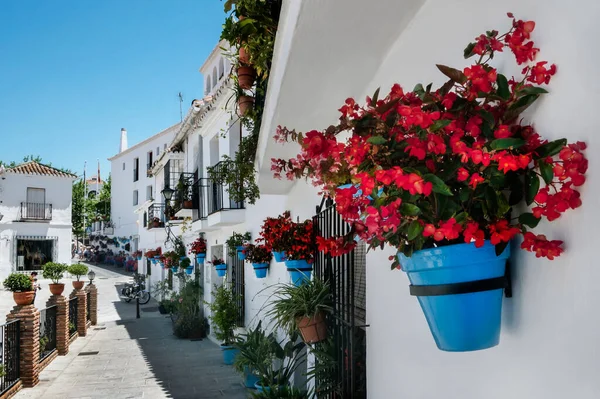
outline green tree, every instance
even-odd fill
[[[83,180],[80,179],[74,182],[73,186],[72,197],[72,224],[73,234],[77,236],[83,235],[83,230],[84,228],[83,223],[85,204],[85,189]]]

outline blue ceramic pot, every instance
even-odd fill
[[[500,337],[503,290],[502,287],[483,291],[447,295],[417,296],[434,339],[440,350],[457,352],[481,350],[498,345]],[[399,252],[398,259],[413,286],[430,286],[461,283],[504,277],[506,262],[510,254],[509,245],[500,256],[496,256],[494,246],[487,240],[482,248],[476,248],[474,244],[459,244],[416,251],[409,259]]]
[[[136,257],[138,261],[141,260],[142,260],[142,256],[138,256]]]
[[[309,281],[311,277],[312,267],[313,266],[303,259],[301,260],[286,260],[285,262],[287,269],[290,274],[291,279],[292,283],[296,286],[300,286],[304,281]]]
[[[254,386],[257,392],[261,393],[264,392],[269,392],[271,391],[270,387],[261,385],[259,382],[256,382]]]
[[[257,384],[259,380],[259,377],[254,374],[249,370],[247,366],[244,368],[245,376],[244,382],[246,387],[248,388],[255,389],[255,384]]]
[[[178,266],[172,266],[171,269],[172,272],[175,273],[177,272],[178,268]]]
[[[267,272],[269,267],[269,263],[252,263],[257,278],[264,278],[267,276]]]
[[[154,256],[152,260],[151,260],[153,264],[157,264],[155,263],[159,262],[160,256]]]
[[[187,275],[191,275],[193,273],[194,267],[190,265],[191,266],[186,267],[186,269],[185,270]]]
[[[224,277],[226,273],[227,269],[227,265],[225,264],[221,264],[219,265],[215,265],[215,268],[219,277]]]
[[[245,260],[246,256],[243,252],[244,246],[237,246],[237,255],[240,260]]]
[[[240,350],[231,346],[224,345],[220,345],[221,349],[223,353],[223,356],[224,364],[228,365],[232,365],[234,363],[235,359]]]
[[[206,253],[198,253],[200,254],[196,254],[196,259],[197,263],[202,264],[204,264],[206,256]]]
[[[281,251],[277,252],[274,251],[272,252],[277,263],[278,262],[284,262],[286,257],[286,255],[285,251]]]

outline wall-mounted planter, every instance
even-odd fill
[[[225,264],[218,264],[220,265],[215,265],[215,268],[219,277],[224,277],[226,273],[227,269],[227,265]]]
[[[509,245],[500,256],[496,256],[494,246],[487,240],[482,248],[477,248],[472,244],[459,244],[417,251],[409,258],[399,253],[398,258],[402,268],[407,274],[411,284],[410,289],[411,295],[417,296],[434,339],[439,349],[446,351],[472,351],[485,349],[498,345],[500,336],[503,290],[508,282],[505,276],[506,263],[511,251]]]
[[[239,354],[239,349],[229,346],[222,344],[221,344],[220,348],[221,348],[223,355],[224,364],[228,365],[232,365],[235,361],[235,357]]]
[[[244,96],[239,96],[238,101],[238,115],[240,116],[244,116],[251,112],[253,110],[254,102],[254,97],[250,96],[248,96],[242,95]]]
[[[172,272],[175,273],[177,272],[178,268],[178,266],[172,266],[171,269]]]
[[[309,343],[316,343],[322,341],[327,338],[327,326],[323,312],[321,312],[313,317],[304,317],[296,319],[296,324],[303,338],[304,342]]]
[[[245,90],[251,89],[254,84],[256,77],[256,72],[254,68],[249,66],[241,66],[237,68],[238,81],[239,87]]]
[[[142,260],[142,256],[138,256],[136,257],[138,261]]]
[[[285,262],[287,269],[290,274],[291,279],[292,283],[296,286],[300,286],[304,281],[310,280],[312,271],[312,264],[309,264],[306,260],[302,259],[303,260],[286,260]]]
[[[190,265],[191,266],[186,267],[186,269],[185,270],[187,275],[191,275],[193,273],[194,267]]]
[[[243,252],[244,246],[237,246],[236,249],[237,255],[240,260],[245,260],[246,256]]]
[[[278,262],[284,262],[286,258],[286,254],[285,251],[280,251],[278,252],[272,251],[274,257],[277,263]]]
[[[206,253],[199,253],[197,254],[196,255],[196,261],[200,264],[204,264],[206,256]]]
[[[269,263],[252,263],[255,273],[256,277],[260,279],[260,278],[264,278],[267,276],[267,272],[269,267]]]
[[[152,264],[157,264],[158,260],[159,262],[160,256],[154,256],[151,260]]]

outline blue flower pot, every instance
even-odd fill
[[[239,352],[239,349],[237,349],[231,346],[221,345],[221,349],[223,353],[223,356],[224,364],[228,365],[232,365],[234,363],[235,359],[235,358]]]
[[[257,278],[264,278],[267,276],[267,272],[269,267],[269,263],[252,263]]]
[[[182,256],[181,258],[180,256],[180,261],[181,261],[187,258],[186,256]]]
[[[177,272],[178,268],[178,266],[172,266],[171,269],[172,272],[175,273]]]
[[[227,269],[227,265],[225,264],[221,264],[219,265],[215,265],[215,268],[219,277],[224,277],[226,273]]]
[[[255,384],[257,384],[259,380],[259,377],[249,371],[248,367],[245,367],[244,372],[245,372],[245,376],[244,383],[246,388],[256,389],[255,388]]]
[[[261,385],[259,382],[256,382],[254,386],[257,392],[261,393],[264,392],[269,392],[271,391],[270,387]]]
[[[204,264],[206,256],[206,253],[198,253],[200,254],[196,254],[196,259],[197,263],[202,264]]]
[[[278,252],[272,251],[273,254],[276,261],[277,262],[284,262],[286,257],[286,255],[285,251],[282,251]]]
[[[136,257],[138,261],[141,260],[142,260],[142,256],[138,256]]]
[[[307,261],[303,259],[301,260],[286,260],[285,262],[287,269],[290,274],[291,279],[292,283],[296,286],[300,286],[304,281],[308,281],[311,279],[312,265],[307,262]]]
[[[243,252],[244,247],[242,246],[237,246],[237,255],[240,260],[245,260],[246,256]]]
[[[159,256],[155,256],[152,260],[152,263],[155,264],[158,262],[159,262],[160,257]]]
[[[191,275],[193,273],[194,267],[190,265],[191,266],[186,267],[186,269],[185,270],[187,275]]]
[[[417,251],[409,258],[399,253],[398,258],[412,285],[411,289],[451,284],[443,288],[456,289],[456,284],[481,280],[497,279],[496,284],[492,284],[484,291],[453,294],[433,293],[412,293],[417,296],[434,339],[440,350],[457,352],[481,350],[498,345],[500,337],[502,302],[503,298],[503,277],[505,273],[505,265],[510,253],[509,245],[500,256],[496,256],[494,246],[487,240],[482,248],[477,248],[472,244],[459,244]]]

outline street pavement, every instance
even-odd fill
[[[109,399],[132,398],[179,398],[184,399],[247,398],[248,394],[242,384],[242,379],[231,367],[223,364],[221,351],[216,344],[209,340],[195,341],[179,339],[173,335],[170,318],[160,314],[157,310],[157,303],[153,300],[141,307],[141,319],[136,319],[136,302],[127,303],[119,298],[120,285],[131,280],[130,274],[110,266],[95,266],[90,266],[96,273],[95,283],[98,289],[98,325],[90,328],[86,337],[79,337],[72,343],[68,356],[58,356],[40,375],[40,383],[34,388],[22,389],[14,398],[105,398]],[[41,297],[35,300],[38,307],[42,307],[46,300]],[[0,293],[3,308],[5,300],[4,293]]]

